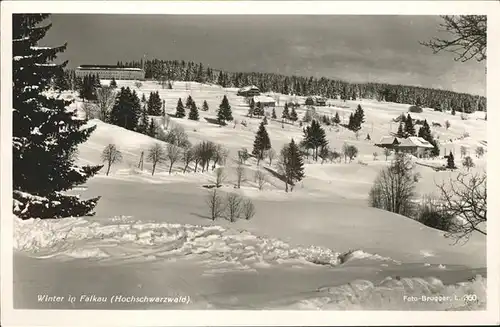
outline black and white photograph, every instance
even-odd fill
[[[218,3],[215,10],[199,13],[211,3],[182,3],[182,10],[168,11],[175,3],[144,3],[143,12],[124,11],[119,2],[86,12],[82,3],[61,11],[54,3],[32,9],[27,2],[2,6],[2,272],[9,255],[9,274],[1,274],[12,293],[2,291],[3,312],[13,319],[16,311],[101,312],[182,312],[194,319],[195,312],[273,312],[340,312],[353,311],[402,312],[410,320],[413,313],[466,311],[474,313],[488,312],[498,319],[498,294],[490,295],[488,274],[498,275],[487,259],[489,236],[498,231],[487,227],[487,168],[495,153],[487,126],[491,95],[487,93],[487,75],[498,72],[486,63],[493,58],[487,48],[491,24],[498,26],[498,3],[482,4],[474,13],[453,12],[454,1],[442,4],[438,13],[395,13],[387,3],[388,14],[356,14],[357,4],[350,5],[350,12],[335,13],[335,1],[328,12],[309,14],[300,3],[294,12],[281,9],[294,3],[245,2],[241,8],[250,8],[245,14],[236,12],[234,2]],[[240,316],[228,322],[250,324]]]

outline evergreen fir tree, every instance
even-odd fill
[[[156,138],[157,127],[154,121],[154,119],[151,119],[151,121],[148,127],[147,131],[147,135],[154,138],[155,136]]]
[[[148,107],[148,114],[154,116],[160,116],[162,113],[162,103],[158,91],[156,92],[151,92],[148,101],[147,105]]]
[[[456,115],[455,109],[453,107],[451,113],[452,115]]]
[[[66,45],[53,48],[36,46],[50,28],[50,24],[41,26],[42,22],[50,16],[47,14],[12,14],[13,90],[12,111],[13,183],[14,214],[23,219],[34,218],[55,218],[91,215],[99,197],[86,200],[81,200],[76,196],[63,193],[83,183],[100,170],[103,166],[88,166],[80,167],[75,164],[77,145],[86,141],[96,127],[85,127],[86,121],[77,118],[76,111],[67,108],[71,102],[46,95],[51,77],[62,76],[66,62],[59,64],[52,64],[58,53],[65,51]]]
[[[290,120],[291,117],[290,116],[289,109],[287,103],[285,103],[284,108],[282,114],[282,118],[286,120]]]
[[[282,173],[284,174],[286,187],[286,192],[288,192],[288,185],[291,185],[293,191],[293,185],[304,178],[304,165],[301,153],[299,148],[292,138],[290,143],[288,144],[282,149],[281,154],[280,164],[282,168]]]
[[[408,114],[405,124],[405,128],[404,133],[405,131],[405,137],[411,136],[415,136],[415,129],[412,118],[411,118],[410,114]]]
[[[324,130],[316,120],[313,120],[310,126],[304,127],[304,138],[303,143],[308,145],[314,150],[313,157],[314,155],[314,160],[318,161],[318,148],[325,147],[328,143],[326,138],[326,134]]]
[[[220,125],[225,125],[226,121],[232,121],[233,119],[232,114],[231,107],[229,104],[227,97],[224,95],[223,99],[219,107],[219,109],[217,113],[217,117]]]
[[[400,138],[406,137],[405,136],[403,121],[402,123],[401,121],[397,131],[396,136]]]
[[[136,129],[139,119],[141,112],[140,100],[135,92],[131,92],[129,87],[122,87],[116,98],[115,103],[111,111],[110,116],[110,122],[115,125],[123,127],[127,129],[132,130]]]
[[[258,161],[258,162],[264,158],[264,152],[270,149],[271,148],[271,144],[269,136],[263,122],[261,122],[261,123],[255,137],[252,154],[256,156]]]
[[[147,112],[147,108],[144,106],[141,112],[140,118],[138,123],[137,130],[138,132],[143,134],[147,134],[147,130],[149,125],[149,118]]]
[[[351,113],[349,117],[348,125],[348,129],[350,130],[354,130],[355,128],[355,119],[353,114]]]
[[[333,122],[333,123],[337,125],[340,124],[340,118],[338,112],[336,112]]]
[[[180,97],[177,104],[175,116],[178,118],[184,118],[186,114],[185,113],[185,109],[181,99]]]
[[[277,119],[276,112],[275,113],[275,109],[273,106],[271,118],[273,119]]]
[[[290,113],[290,120],[294,122],[298,120],[298,116],[296,112],[294,107],[292,107],[292,109]]]
[[[203,111],[209,111],[209,107],[207,102],[208,101],[204,100],[202,108]]]
[[[145,94],[144,92],[142,95],[141,101],[142,103],[146,103],[147,101]],[[151,97],[151,92],[150,94],[150,99]]]
[[[115,78],[113,77],[110,83],[110,87],[113,88],[117,88],[117,84]]]
[[[190,108],[193,102],[193,100],[191,96],[192,95],[189,95],[186,101],[185,106],[186,108]]]
[[[199,114],[197,106],[195,102],[193,100],[190,107],[189,116],[188,114],[188,119],[198,121],[199,119]]]
[[[248,116],[251,117],[255,114],[255,102],[253,98],[251,98],[249,105],[249,109]]]
[[[268,125],[268,121],[266,116],[264,116],[263,120],[263,124],[266,125]]]
[[[451,151],[447,157],[447,168],[450,169],[455,169],[456,167],[454,161],[454,157],[452,152]]]

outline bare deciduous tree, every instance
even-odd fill
[[[241,183],[245,181],[245,169],[243,165],[239,164],[238,165],[236,168],[237,184],[237,188],[240,188],[241,184]]]
[[[168,144],[166,150],[166,157],[170,163],[169,168],[169,174],[171,174],[172,168],[175,162],[177,162],[181,157],[182,153],[180,148],[172,144]]]
[[[101,159],[103,162],[107,162],[108,165],[106,175],[107,176],[109,175],[110,167],[115,163],[121,162],[122,158],[122,154],[121,153],[118,149],[115,144],[108,144],[104,149],[101,155]]]
[[[167,143],[173,144],[178,147],[187,147],[191,145],[188,139],[188,136],[183,127],[179,125],[174,125],[173,127],[166,131],[159,129],[157,134],[157,138]]]
[[[468,151],[467,152],[467,147],[466,147],[462,145],[460,148],[461,158],[462,156],[462,158],[466,156]]]
[[[185,147],[187,148],[183,148],[182,159],[184,163],[184,168],[183,173],[185,173],[190,163],[195,160],[195,149],[194,149],[190,147]]]
[[[240,217],[242,209],[242,199],[238,194],[234,193],[229,193],[226,197],[226,210],[227,218],[230,222],[234,222]]]
[[[373,154],[373,160],[376,161],[378,156],[378,154],[379,153],[375,152]]]
[[[222,185],[225,181],[227,177],[226,176],[224,168],[220,167],[215,170],[216,183],[216,187],[218,188],[222,186]]]
[[[415,192],[416,184],[418,181],[418,175],[414,173],[414,166],[410,159],[404,154],[398,153],[390,166],[380,172],[375,181],[370,191],[369,197],[371,206],[407,216],[412,216],[412,202],[416,194]]]
[[[83,111],[85,114],[85,119],[89,120],[92,119],[96,118],[97,114],[96,116],[97,109],[95,104],[91,102],[83,102],[81,107]]]
[[[258,169],[255,173],[255,179],[258,185],[259,190],[262,190],[266,183],[267,183],[267,179],[266,175],[263,171],[259,170]]]
[[[391,155],[391,150],[388,148],[384,148],[384,150],[385,160],[387,161],[389,156]]]
[[[99,112],[99,120],[106,122],[108,119],[109,113],[114,104],[115,98],[115,93],[112,87],[107,86],[103,86],[97,89],[97,104]]]
[[[430,48],[436,53],[443,51],[454,53],[456,56],[454,60],[464,62],[474,58],[478,61],[482,61],[486,59],[487,31],[487,17],[478,15],[447,15],[441,16],[443,21],[439,26],[441,30],[448,32],[452,37],[444,39],[436,37],[427,42],[421,42],[421,44]]]
[[[150,147],[148,151],[147,160],[152,163],[153,167],[152,168],[152,175],[154,175],[157,164],[165,161],[165,152],[163,148],[160,144],[156,143]]]
[[[209,208],[210,212],[210,216],[212,220],[214,220],[220,217],[221,217],[225,210],[224,201],[222,197],[217,191],[217,189],[213,189],[207,199],[207,204]]]
[[[472,175],[459,173],[454,180],[450,179],[448,183],[443,182],[437,185],[440,192],[441,202],[443,210],[455,217],[450,228],[449,237],[455,238],[456,242],[463,240],[467,241],[470,237],[471,233],[475,231],[483,235],[487,235],[486,229],[487,213],[487,177],[486,173]]]
[[[275,150],[271,148],[267,152],[267,156],[269,159],[269,163],[270,167],[272,165],[272,161],[276,158],[276,154]]]
[[[226,149],[221,145],[217,144],[213,150],[212,158],[213,162],[212,169],[213,171],[215,169],[217,164],[224,165],[226,161],[229,154],[228,150]]]
[[[255,214],[255,207],[253,203],[250,199],[248,199],[244,201],[242,205],[242,213],[244,217],[246,220],[250,220]]]

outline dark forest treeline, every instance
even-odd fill
[[[253,84],[259,87],[262,92],[272,91],[285,94],[294,94],[300,96],[318,95],[330,98],[339,97],[344,100],[363,98],[397,103],[412,104],[429,107],[439,110],[452,110],[469,113],[476,111],[486,111],[486,97],[436,89],[403,85],[394,85],[382,83],[350,83],[340,80],[329,79],[324,77],[320,78],[297,76],[288,76],[271,73],[265,73],[227,72],[206,67],[201,63],[173,60],[161,60],[155,59],[142,61],[118,62],[117,65],[125,67],[144,67],[146,79],[169,81],[174,80],[217,84],[223,87],[240,87]]]

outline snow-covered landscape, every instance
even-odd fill
[[[41,313],[63,310],[76,316],[91,310],[117,310],[183,310],[219,314],[218,310],[238,314],[239,310],[270,310],[261,312],[297,313],[363,310],[392,311],[472,311],[482,315],[496,304],[490,288],[495,281],[487,255],[487,169],[493,148],[489,150],[485,88],[486,16],[393,16],[274,15],[270,16],[170,15],[14,14],[12,18],[12,91],[12,111],[2,112],[2,123],[12,126],[2,164],[2,182],[3,231],[12,221],[12,266],[12,286],[3,273],[2,293],[12,291],[13,310],[2,302],[11,324],[26,310]],[[435,37],[437,25],[452,35],[467,39],[465,44]],[[12,167],[3,163],[12,156]]]
[[[205,99],[211,108],[196,121],[172,117],[168,124],[183,126],[192,143],[212,140],[227,147],[230,155],[224,166],[229,175],[220,189],[224,192],[237,192],[255,202],[256,215],[250,220],[241,219],[233,223],[223,218],[212,221],[205,201],[210,191],[202,186],[215,182],[215,171],[193,172],[193,163],[185,173],[181,161],[168,174],[168,165],[159,165],[153,176],[151,163],[145,161],[142,170],[137,167],[142,151],[146,152],[153,143],[166,144],[156,139],[94,119],[87,123],[98,127],[89,139],[78,147],[78,159],[81,164],[100,164],[102,150],[109,144],[115,144],[122,153],[124,160],[113,165],[107,177],[104,169],[84,185],[72,191],[86,198],[102,196],[95,210],[96,216],[55,220],[14,220],[14,304],[20,308],[61,308],[246,309],[344,309],[443,310],[484,309],[486,304],[486,237],[474,233],[466,244],[456,244],[441,231],[426,226],[412,219],[370,207],[368,203],[368,194],[377,173],[391,162],[391,157],[374,159],[372,153],[381,150],[373,144],[398,127],[391,119],[408,112],[408,105],[361,99],[356,101],[329,100],[329,106],[316,108],[321,114],[350,113],[359,103],[363,108],[371,140],[366,140],[343,127],[326,127],[326,134],[331,147],[340,149],[345,141],[359,147],[359,158],[351,162],[310,162],[305,165],[305,177],[292,192],[286,193],[284,183],[270,174],[268,183],[260,191],[252,177],[258,168],[255,159],[248,160],[244,167],[247,178],[237,190],[235,172],[239,149],[252,147],[253,139],[261,119],[247,117],[248,105],[235,89],[192,82],[173,82],[173,89],[163,89],[156,81],[144,81],[138,89],[134,81],[118,80],[118,87],[129,87],[141,95],[157,91],[166,102],[166,113],[174,114],[178,98],[186,99],[190,95],[199,104]],[[470,114],[467,120],[425,107],[423,112],[412,117],[442,123],[449,119],[451,128],[434,128],[445,150],[459,153],[461,145],[473,149],[486,144],[486,123],[480,113]],[[298,123],[282,125],[281,120],[270,119],[267,128],[273,147],[278,149],[291,138],[300,139],[303,131]],[[450,178],[455,172],[434,170],[422,165],[416,165],[421,177],[417,187],[419,195],[435,192],[435,183]],[[190,297],[189,303],[109,303],[114,294],[159,297]],[[108,299],[105,303],[78,299],[75,303],[39,301],[36,295],[45,294],[91,294]],[[228,97],[236,123],[221,127],[210,122],[224,94]],[[303,102],[305,98],[270,93],[281,103],[293,100]],[[61,96],[77,100],[70,106],[81,109],[82,102],[74,93],[66,92]],[[486,170],[486,156],[476,160],[475,170]],[[412,159],[430,165],[440,165],[440,159]],[[71,274],[72,283],[57,283],[62,274]],[[429,296],[429,301],[409,300],[413,297]],[[152,117],[162,126],[166,121],[161,117]],[[259,163],[261,167],[274,167],[267,161]],[[473,294],[474,301],[463,300]],[[466,130],[470,137],[460,138]],[[297,109],[300,118],[305,110]]]

